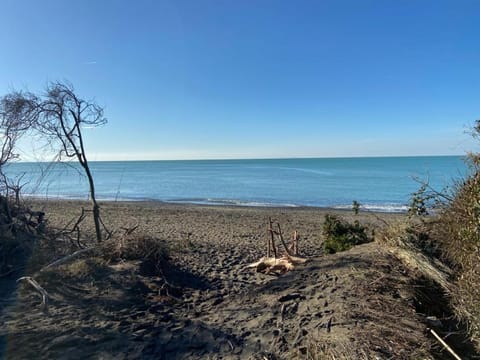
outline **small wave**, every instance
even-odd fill
[[[84,195],[79,195],[51,194],[47,194],[49,195],[43,194],[26,193],[21,196],[32,199],[41,200],[90,200],[90,196],[88,194]],[[125,201],[132,202],[139,201],[137,202],[156,200],[145,197],[138,197],[116,196],[105,196],[99,195],[95,198],[99,201],[110,202]]]
[[[286,167],[279,167],[279,169],[285,170],[289,170],[312,174],[324,176],[331,176],[334,174],[331,172],[304,168]]]
[[[299,205],[287,203],[277,203],[254,201],[243,200],[229,199],[210,199],[212,198],[202,199],[197,198],[195,199],[174,199],[166,200],[166,202],[172,203],[191,204],[208,205],[231,206],[270,207],[299,207]]]
[[[363,208],[363,210],[375,212],[398,213],[404,213],[408,211],[408,206],[399,204],[362,204],[360,207],[361,211]],[[352,209],[352,205],[336,205],[331,207],[338,209]]]
[[[45,194],[27,193],[23,193],[22,196],[26,198],[36,199],[41,200],[47,200],[51,199],[64,200],[88,200],[90,196],[86,195],[76,195],[54,194]]]

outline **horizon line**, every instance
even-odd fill
[[[366,156],[362,155],[342,156],[302,156],[280,157],[266,157],[224,158],[208,158],[174,159],[132,159],[100,160],[87,160],[91,163],[96,162],[139,162],[176,161],[234,161],[257,160],[291,160],[314,159],[344,159],[367,158],[403,158],[426,157],[467,157],[469,154],[458,154],[428,155],[422,154],[424,155],[372,155]],[[19,159],[16,163],[49,163],[56,162],[58,161],[40,160],[23,160]],[[62,161],[57,162],[76,162],[76,159],[72,158]]]

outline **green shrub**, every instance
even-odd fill
[[[352,204],[352,210],[356,216],[357,214],[358,216],[358,214],[360,210],[360,203],[358,201],[354,200]]]
[[[415,192],[411,196],[410,203],[408,208],[408,212],[409,216],[425,216],[429,214],[427,207],[428,202],[431,201],[431,196],[427,194],[427,184],[422,184],[422,186]]]
[[[347,250],[356,245],[366,243],[372,240],[367,233],[367,228],[356,221],[352,224],[347,222],[336,215],[326,214],[323,226],[323,235],[325,236],[324,249],[326,253],[334,253]]]

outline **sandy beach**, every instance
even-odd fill
[[[415,298],[414,273],[375,242],[359,246],[343,253],[324,255],[322,248],[322,225],[325,214],[333,212],[349,220],[356,220],[377,228],[406,216],[401,214],[360,213],[357,217],[351,211],[311,208],[221,207],[193,205],[175,205],[156,202],[102,203],[102,218],[108,228],[119,234],[137,225],[136,233],[156,238],[165,243],[170,253],[169,265],[164,274],[176,292],[164,296],[161,279],[143,271],[141,262],[124,260],[106,262],[95,258],[82,259],[60,266],[55,273],[38,275],[38,279],[50,296],[48,315],[40,310],[38,296],[25,285],[3,312],[4,357],[13,359],[34,357],[67,359],[76,358],[118,359],[316,359],[343,356],[350,358],[368,358],[373,353],[382,358],[410,359],[415,356],[431,356],[433,340],[426,334],[425,314],[419,313]],[[259,273],[245,266],[264,256],[269,216],[280,223],[287,239],[295,229],[300,234],[299,253],[309,261],[284,275]],[[44,210],[50,227],[61,228],[70,224],[90,204],[77,201],[35,201],[31,202],[32,207]],[[84,231],[91,231],[91,224],[86,220]]]

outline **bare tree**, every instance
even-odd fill
[[[0,196],[2,196],[2,205],[5,207],[4,212],[11,220],[10,210],[8,206],[8,201],[10,190],[14,192],[16,197],[18,197],[18,192],[21,187],[19,183],[14,183],[9,180],[5,172],[5,166],[19,157],[16,151],[16,145],[21,136],[33,128],[37,115],[37,99],[32,93],[13,92],[1,98],[0,99]]]
[[[59,141],[61,146],[60,155],[72,158],[76,158],[84,171],[88,181],[90,196],[93,208],[93,217],[97,241],[101,241],[102,237],[100,213],[100,209],[95,196],[95,189],[94,180],[87,160],[82,129],[86,127],[99,126],[104,125],[107,121],[104,115],[103,108],[92,101],[83,100],[76,95],[72,85],[59,82],[53,82],[48,85],[43,99],[39,104],[38,120],[37,125],[39,130],[45,135],[50,136],[53,141]]]
[[[96,127],[106,123],[103,108],[94,102],[82,99],[76,95],[72,85],[60,82],[53,82],[47,85],[45,94],[38,96],[28,92],[13,92],[0,99],[0,201],[2,195],[6,200],[9,190],[17,193],[22,186],[18,183],[12,183],[8,181],[4,171],[4,165],[18,157],[15,151],[15,146],[18,140],[25,132],[33,129],[39,132],[48,143],[53,144],[58,141],[60,145],[59,160],[64,156],[77,159],[88,180],[90,196],[92,202],[94,223],[97,241],[102,241],[100,209],[95,196],[95,187],[93,178],[86,155],[82,130],[86,127]]]

